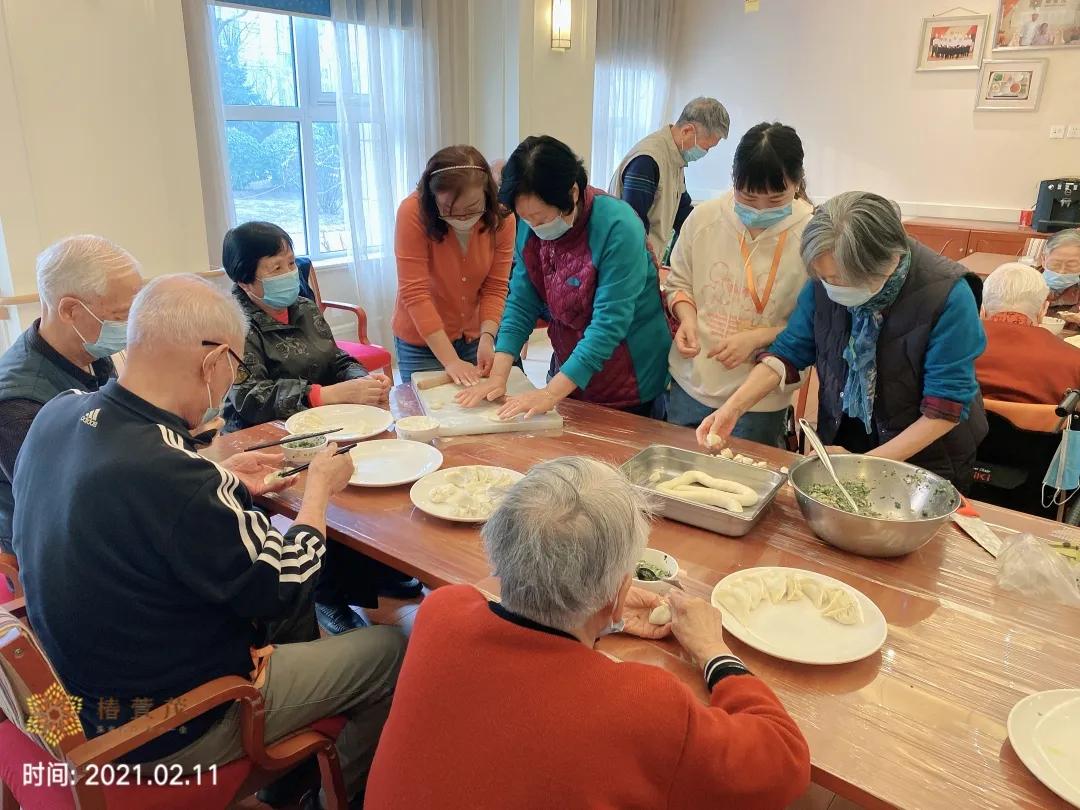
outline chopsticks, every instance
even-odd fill
[[[341,431],[343,429],[339,427],[326,430],[298,435],[287,435],[276,440],[254,445],[250,447],[245,448],[243,452],[248,452],[272,447],[287,443],[318,437]]]
[[[308,469],[311,462],[304,464],[278,473],[278,477],[281,478],[292,476]],[[334,456],[340,455],[349,451],[355,447],[358,441],[353,441],[345,444],[334,452]]]

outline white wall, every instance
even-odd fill
[[[1032,205],[1039,179],[1080,175],[1080,140],[1048,140],[1050,124],[1080,123],[1080,50],[1046,50],[1022,54],[1003,52],[993,59],[1048,57],[1049,68],[1039,109],[1036,113],[974,111],[978,71],[915,72],[923,17],[942,11],[947,4],[928,0],[761,0],[759,13],[744,14],[741,1],[684,0],[671,103],[676,108],[695,95],[713,95],[724,102],[732,116],[732,137],[687,171],[687,183],[695,197],[710,197],[729,187],[731,159],[738,139],[749,127],[764,120],[780,120],[797,128],[804,142],[809,193],[815,201],[852,188],[871,190],[898,200],[907,214],[1016,221],[1019,209]],[[997,0],[969,0],[967,6],[996,18]]]
[[[573,0],[572,47],[566,52],[553,51],[550,46],[551,0],[519,0],[521,11],[519,50],[519,134],[522,139],[528,135],[547,134],[566,142],[589,166],[591,153],[595,51],[596,0]]]
[[[74,232],[98,232],[125,246],[142,261],[148,275],[207,269],[206,239],[183,26],[179,2],[136,2],[124,0],[3,0],[0,21],[0,176],[4,178],[0,209],[10,275],[9,293],[34,293],[33,257],[49,242]]]

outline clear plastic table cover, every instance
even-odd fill
[[[854,664],[825,667],[783,663],[727,637],[731,650],[776,691],[809,740],[816,783],[865,806],[953,810],[957,808],[1050,810],[1069,806],[1037,781],[1018,760],[1007,739],[1005,721],[1013,705],[1031,692],[1080,686],[1080,610],[1031,600],[996,587],[996,561],[950,522],[922,549],[899,559],[864,559],[827,546],[812,535],[786,485],[760,523],[744,538],[730,538],[661,519],[655,523],[649,545],[673,554],[688,573],[683,581],[689,592],[707,599],[714,584],[732,571],[757,566],[787,566],[822,572],[857,587],[878,605],[889,623],[888,639],[878,654]],[[448,523],[414,510],[405,487],[376,492],[345,491],[334,498],[327,517],[330,536],[416,576],[432,587],[450,583],[472,583],[497,593],[475,526]],[[643,447],[656,443],[696,450],[693,431],[581,403],[566,400],[558,406],[566,421],[563,430],[439,439],[446,465],[493,464],[526,472],[534,463],[555,457],[582,453],[619,465]],[[652,642],[616,635],[603,638],[599,648],[623,659],[650,663],[667,668],[705,700],[702,678],[674,641]],[[1063,526],[980,503],[982,517],[995,528],[1061,536]],[[274,425],[264,425],[221,438],[218,451],[228,453],[280,432]],[[736,441],[734,449],[779,469],[797,458],[782,450]],[[412,387],[400,386],[391,392],[391,408],[397,418],[421,412]],[[302,486],[262,500],[271,509],[292,517],[299,506]]]

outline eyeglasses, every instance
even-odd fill
[[[1073,274],[1080,273],[1080,260],[1065,261],[1049,261],[1044,263],[1044,268],[1053,272]]]
[[[210,347],[215,348],[223,346],[226,348],[227,352],[236,362],[236,369],[234,373],[234,382],[238,383],[242,382],[251,376],[251,368],[226,344],[212,341],[204,340],[200,342],[203,347]]]

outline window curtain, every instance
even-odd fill
[[[605,187],[624,156],[637,141],[660,127],[667,102],[677,23],[675,0],[598,0],[592,153],[592,177],[595,185]]]
[[[390,324],[397,290],[394,233],[397,206],[413,189],[430,155],[458,135],[445,122],[440,96],[440,41],[450,46],[445,14],[464,3],[433,0],[334,0],[332,8],[338,75],[338,119],[341,142],[346,203],[352,239],[353,268],[362,305],[369,315],[369,340],[389,348],[393,346]]]
[[[225,232],[235,224],[224,138],[224,112],[222,104],[212,14],[212,3],[208,0],[182,0],[182,6],[196,134],[196,142],[199,159],[207,242],[208,267],[214,269],[221,268],[221,247]]]

